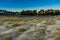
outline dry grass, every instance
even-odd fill
[[[60,30],[60,28],[56,28],[56,30]]]
[[[55,24],[55,20],[53,19],[47,19],[46,22],[47,20],[47,25],[51,25]]]
[[[55,19],[60,20],[60,14],[59,16],[55,16]]]
[[[60,37],[56,37],[56,39],[54,40],[60,40]]]
[[[13,30],[12,30],[16,37],[18,37],[20,35],[19,32],[22,32],[23,33],[24,32],[25,33],[26,32],[27,35],[33,35],[34,38],[36,38],[37,40],[39,39],[40,40],[40,36],[43,33],[47,35],[49,32],[51,32],[51,30],[46,30],[46,25],[52,25],[55,24],[55,20],[54,20],[56,18],[57,20],[60,20],[59,18],[60,18],[60,16],[56,16],[55,18],[21,18],[21,17],[11,17],[9,16],[7,17],[7,16],[0,16],[0,25],[2,25],[5,24],[6,22],[9,22],[6,25],[3,26],[6,26],[6,29],[9,28],[11,29],[12,28]],[[1,37],[6,40],[10,40],[10,36],[9,33],[4,34],[4,37]],[[36,26],[36,27],[34,26],[35,28],[32,29],[31,28],[33,27],[33,25],[36,25],[37,23],[40,23],[45,20],[46,22],[43,23],[39,27]],[[58,35],[59,32],[55,32],[53,33],[54,36]],[[58,28],[56,30],[60,30],[60,28]],[[59,38],[57,39],[56,37],[56,40],[60,39]],[[28,31],[27,33],[26,31]],[[31,29],[31,32],[30,29]],[[21,39],[24,40],[24,39]],[[37,38],[39,38],[37,39]],[[4,29],[3,30],[4,30]],[[5,37],[6,36],[6,37]],[[5,37],[5,38],[4,37]]]
[[[21,25],[17,23],[14,23],[13,22],[12,27],[16,27]]]

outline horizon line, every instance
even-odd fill
[[[4,9],[0,9],[1,10],[3,10],[15,12],[19,12],[25,10],[37,10],[38,11],[43,9],[44,10],[49,10],[53,8],[46,9],[40,8],[42,9],[25,9],[19,10],[15,9],[17,10],[12,10]],[[60,10],[60,9],[52,9],[55,10]]]

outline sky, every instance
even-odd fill
[[[47,9],[60,9],[60,0],[0,0],[0,9],[6,10],[15,11],[28,10],[34,10]]]

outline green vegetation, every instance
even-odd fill
[[[56,10],[50,9],[46,10],[42,9],[38,11],[36,10],[24,10],[20,12],[13,12],[4,10],[0,10],[0,15],[7,16],[46,16],[50,15],[48,16],[60,15],[60,10]]]

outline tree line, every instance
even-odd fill
[[[50,9],[46,10],[42,9],[38,11],[36,10],[23,10],[20,12],[13,12],[4,10],[0,10],[0,15],[9,16],[46,16],[51,15],[52,16],[56,15],[60,15],[60,10],[56,10]]]

